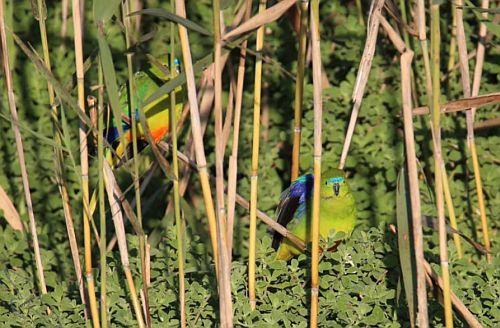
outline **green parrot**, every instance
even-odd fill
[[[108,150],[106,157],[109,163],[113,167],[117,167],[121,165],[125,162],[126,158],[130,159],[133,155],[132,148],[132,142],[131,115],[129,107],[128,88],[124,85],[120,90],[119,99],[122,112],[122,118],[121,122],[124,133],[125,144],[123,144],[120,139],[117,126],[113,117],[110,128],[105,132],[107,140],[114,150],[114,153]],[[143,108],[152,137],[156,144],[162,139],[164,135],[170,131],[169,112],[171,106],[169,94],[165,94]],[[170,75],[167,75],[164,71],[153,65],[146,70],[135,73],[134,77],[135,87],[134,104],[138,107],[159,88],[159,84],[166,82],[170,79]],[[147,142],[142,125],[140,122],[138,108],[136,108],[134,113],[137,124],[137,137],[138,149],[141,150],[147,146]],[[184,93],[181,85],[175,89],[176,97],[175,115],[177,122],[182,114]],[[175,58],[175,73],[180,74],[180,61]]]
[[[338,169],[329,169],[322,173],[322,178],[320,196],[320,223],[319,232],[322,237],[327,237],[331,229],[343,232],[349,235],[355,227],[356,219],[356,210],[355,201],[346,179],[344,172]],[[307,174],[299,177],[281,194],[280,201],[276,211],[277,215],[277,222],[281,224],[298,237],[307,243],[311,241],[312,201],[314,178],[313,174]],[[283,238],[279,233],[275,232],[272,243],[273,248],[277,251],[276,259],[288,260],[301,253],[301,250],[288,240]]]

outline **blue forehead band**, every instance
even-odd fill
[[[339,183],[344,182],[344,178],[342,177],[336,177],[332,178],[326,181],[329,183]]]
[[[174,59],[174,64],[176,65],[180,65],[180,60],[177,58]]]

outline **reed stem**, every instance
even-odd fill
[[[440,80],[440,54],[441,46],[440,23],[440,4],[433,3],[430,8],[431,14],[431,48],[432,70],[432,128],[434,144],[435,189],[435,192],[439,229],[440,260],[443,279],[443,291],[445,318],[446,327],[453,327],[453,321],[450,291],[451,291],[450,284],[447,242],[447,234],[444,210],[443,189],[442,157],[441,150],[441,130],[440,115],[441,117],[440,104],[441,89]]]
[[[245,67],[247,44],[247,40],[244,40],[241,45],[236,88],[235,95],[235,102],[234,115],[233,132],[232,151],[229,159],[228,178],[227,207],[228,207],[227,216],[227,229],[228,249],[232,251],[233,237],[233,232],[236,200],[237,166],[241,112],[243,96],[243,91],[245,72]],[[248,20],[251,14],[252,0],[246,0],[246,8],[244,16],[244,21]],[[233,254],[229,253],[229,263]]]
[[[89,190],[88,157],[88,152],[86,130],[84,121],[80,120],[79,138],[80,142],[81,181],[82,198],[83,206],[83,226],[84,238],[85,260],[85,269],[92,320],[94,328],[99,328],[100,324],[95,291],[95,286],[92,268],[92,259],[90,221]],[[78,103],[80,112],[84,115],[85,111],[84,75],[83,58],[82,23],[81,4],[78,0],[72,0],[74,39],[75,59],[77,82]]]
[[[311,278],[311,297],[310,320],[310,327],[315,328],[318,324],[319,271],[319,233],[320,199],[321,173],[322,143],[322,76],[321,72],[322,68],[321,61],[320,44],[319,23],[319,0],[312,0],[310,14],[311,47],[312,53],[313,77],[314,120],[314,182],[313,193],[312,216],[312,239]]]
[[[291,181],[295,181],[299,175],[300,161],[300,152],[302,117],[303,96],[304,80],[304,69],[306,57],[307,43],[307,34],[308,14],[309,0],[302,0],[300,3],[300,20],[299,39],[299,43],[295,89],[294,108],[294,119],[293,142],[292,158]]]
[[[253,128],[252,143],[251,183],[250,206],[250,220],[249,243],[248,276],[249,300],[252,310],[256,309],[255,281],[256,239],[257,196],[258,184],[258,169],[259,153],[260,131],[261,94],[262,78],[262,52],[264,40],[264,24],[257,29],[256,50],[255,75],[254,90]],[[263,12],[266,8],[266,0],[259,0],[259,14]]]
[[[55,100],[55,93],[52,84],[48,81],[47,86],[49,99],[49,103],[52,109],[51,113],[53,122],[53,136],[56,146],[54,147],[56,172],[56,180],[61,196],[65,221],[71,253],[80,294],[81,303],[85,305],[84,312],[84,316],[87,321],[88,318],[88,305],[86,301],[84,284],[82,274],[79,251],[74,228],[74,223],[68,191],[64,167],[64,162],[62,148],[62,139],[61,132],[58,127],[58,109]],[[46,27],[46,14],[43,9],[44,5],[43,0],[38,0],[37,5],[38,13],[36,17],[39,23],[40,33],[42,43],[43,57],[47,70],[51,73],[51,65]]]
[[[14,133],[17,153],[19,160],[25,199],[28,213],[31,236],[32,240],[38,278],[38,282],[41,294],[46,294],[47,290],[40,250],[36,228],[36,222],[34,214],[27,171],[21,134],[18,125],[18,119],[13,86],[13,82],[10,64],[10,60],[7,43],[5,22],[4,1],[0,0],[0,34],[4,71],[6,83],[9,109],[11,116],[11,122]]]

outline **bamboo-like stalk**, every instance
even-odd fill
[[[14,133],[16,146],[20,167],[25,198],[29,219],[30,231],[32,240],[38,278],[38,282],[41,294],[46,294],[47,290],[40,251],[40,250],[36,228],[36,222],[34,214],[25,159],[21,134],[18,125],[18,119],[13,86],[13,82],[10,64],[6,35],[4,7],[4,1],[0,0],[0,34],[4,71],[6,83],[9,108],[11,116],[11,122]]]
[[[98,96],[98,141],[98,193],[100,224],[100,240],[99,244],[100,248],[100,304],[101,324],[103,328],[108,328],[107,310],[107,261],[106,257],[107,253],[106,242],[106,226],[105,196],[103,171],[104,151],[104,144],[103,140],[104,136],[104,78],[101,63],[99,60],[98,73],[98,83],[99,87]]]
[[[444,195],[451,227],[458,231],[458,227],[451,193],[449,184],[449,180],[444,161],[441,161],[441,167],[443,186]],[[454,232],[453,237],[455,246],[457,253],[458,258],[462,258],[463,255],[460,236]]]
[[[253,311],[256,307],[255,286],[256,232],[257,200],[258,174],[259,147],[260,139],[260,122],[261,100],[262,68],[262,51],[264,39],[264,25],[257,30],[256,49],[255,78],[254,85],[254,96],[252,150],[251,175],[250,208],[250,220],[249,243],[248,274],[249,301]],[[259,14],[263,12],[266,8],[266,0],[259,0]]]
[[[81,176],[81,182],[83,209],[83,224],[84,238],[85,260],[85,272],[89,297],[89,301],[93,325],[96,328],[100,327],[100,323],[95,292],[95,286],[92,269],[92,264],[90,220],[89,193],[88,158],[87,138],[86,135],[85,122],[81,120],[79,132],[80,148]],[[72,0],[74,38],[75,59],[77,82],[78,103],[80,112],[85,113],[84,71],[83,62],[82,24],[82,18],[80,4],[79,0]]]
[[[457,36],[456,33],[456,25],[457,19],[455,7],[454,5],[451,6],[452,20],[451,35],[449,49],[449,54],[447,66],[447,71],[450,72],[448,79],[447,86],[447,93],[448,97],[450,97],[451,91],[451,79],[454,75],[455,70],[453,69],[455,65],[456,43]]]
[[[109,202],[118,242],[118,246],[123,269],[130,292],[131,301],[137,322],[139,328],[144,328],[145,324],[142,315],[140,304],[135,287],[131,272],[130,270],[129,259],[122,213],[120,206],[120,196],[117,192],[115,179],[112,170],[107,161],[103,161],[103,168],[105,187]]]
[[[412,224],[416,267],[417,293],[417,319],[419,327],[428,327],[427,295],[426,286],[426,277],[422,265],[424,261],[422,224],[421,217],[421,207],[417,166],[417,162],[413,124],[411,94],[411,66],[414,53],[408,49],[400,56],[401,68],[402,102],[403,106],[404,132],[406,155],[406,163],[408,170],[412,219]]]
[[[314,111],[314,170],[314,179],[312,213],[312,226],[311,230],[312,236],[311,279],[311,297],[310,320],[310,327],[315,328],[318,323],[319,274],[319,233],[320,199],[322,144],[322,72],[319,26],[320,22],[319,17],[319,0],[312,0],[311,4],[310,15],[311,46],[313,70],[313,89]]]
[[[196,157],[197,164],[199,171],[200,180],[206,209],[212,248],[215,262],[216,271],[218,272],[222,269],[218,267],[219,258],[218,244],[216,230],[216,220],[214,207],[211,192],[209,178],[206,161],[201,130],[200,117],[198,107],[194,74],[187,30],[187,29],[179,23],[178,28],[186,77],[188,98],[189,100],[191,119],[191,126]],[[176,14],[181,17],[186,18],[185,4],[183,0],[176,0]]]
[[[241,112],[243,97],[243,91],[245,72],[246,51],[247,47],[247,40],[244,40],[241,45],[238,69],[237,84],[235,92],[235,103],[234,114],[233,133],[232,150],[228,165],[228,181],[227,204],[227,229],[228,249],[232,250],[234,221],[236,198],[237,166],[240,126]],[[252,4],[252,0],[246,0],[246,7],[243,20],[245,21],[249,19],[251,12]],[[231,253],[229,253],[229,260],[231,263]]]
[[[218,277],[219,291],[219,307],[221,323],[221,327],[232,327],[232,320],[231,283],[231,264],[228,260],[228,254],[233,250],[227,249],[227,231],[224,192],[224,151],[222,105],[222,76],[221,53],[222,49],[221,32],[221,23],[224,24],[221,19],[220,0],[213,0],[213,19],[214,41],[214,93],[215,139],[215,157],[216,179],[216,197],[217,209],[216,213],[217,221],[216,225],[219,256],[219,273]]]
[[[135,89],[136,89],[133,70],[133,53],[128,52],[126,56],[127,57],[129,96],[129,103],[128,103],[131,122],[133,161],[133,172],[132,174],[135,193],[137,221],[142,231],[142,213],[140,183],[137,138],[137,130],[136,109],[142,104],[135,104]],[[145,313],[145,322],[147,327],[151,327],[151,319],[149,306],[148,287],[146,276],[145,252],[146,246],[145,237],[142,232],[139,236],[139,244],[141,268],[141,273],[143,285],[142,289]],[[125,34],[126,48],[130,49],[132,45],[132,18],[129,16],[131,4],[129,0],[122,3],[123,13],[123,21],[125,29]]]
[[[173,185],[173,195],[174,213],[176,225],[177,239],[177,253],[179,288],[179,299],[180,321],[180,327],[185,328],[186,326],[186,315],[185,292],[184,263],[184,254],[185,250],[184,245],[184,227],[185,225],[181,216],[180,198],[179,189],[179,173],[177,151],[177,131],[176,126],[177,124],[175,115],[176,99],[175,90],[170,93],[170,102],[169,121],[172,145],[172,163]],[[170,70],[172,80],[175,76],[176,72],[174,68],[175,52],[175,24],[171,23],[170,40]],[[174,7],[174,0],[171,0],[170,3],[172,12]]]
[[[87,321],[88,318],[88,306],[86,301],[84,284],[82,274],[79,251],[74,228],[73,219],[64,168],[63,154],[61,149],[62,143],[62,138],[60,130],[58,128],[58,109],[55,100],[55,93],[52,85],[49,81],[47,85],[50,106],[52,110],[51,114],[53,122],[53,136],[56,146],[54,147],[56,172],[56,180],[61,196],[65,221],[71,253],[78,285],[82,304],[84,304],[84,316]],[[39,23],[40,33],[42,43],[43,55],[44,61],[48,71],[51,72],[51,66],[45,20],[46,20],[46,13],[44,13],[44,4],[42,0],[38,0],[37,5],[38,15],[37,19]]]
[[[472,107],[476,108],[479,107],[496,104],[500,103],[500,93],[496,92],[472,97],[468,97],[457,100],[453,100],[439,106],[442,113],[451,113],[461,111],[466,111]],[[430,113],[430,109],[426,106],[421,106],[423,107],[414,108],[413,115],[425,115]]]
[[[453,320],[450,293],[450,283],[448,257],[446,224],[444,211],[443,188],[442,160],[441,149],[440,97],[441,95],[440,74],[440,61],[441,39],[439,22],[440,16],[440,5],[433,3],[430,8],[431,14],[431,45],[432,77],[432,125],[434,148],[435,188],[435,192],[439,230],[440,261],[443,279],[443,290],[445,321],[446,327],[453,327]],[[456,37],[460,37],[458,33]]]
[[[467,120],[468,142],[473,162],[473,167],[478,198],[478,203],[480,212],[481,224],[483,235],[483,239],[485,247],[488,252],[486,257],[489,264],[492,260],[490,250],[490,244],[488,226],[484,197],[482,189],[482,183],[480,173],[480,169],[474,137],[474,117],[476,108],[472,107],[470,111],[470,116]],[[487,29],[485,23],[480,23],[479,39],[477,47],[477,52],[471,96],[478,96],[481,81],[483,62],[484,62],[485,50],[484,42],[486,38]],[[481,8],[485,9],[489,9],[489,0],[482,0],[481,4]],[[484,11],[482,15],[486,20],[488,16],[488,11]]]
[[[299,40],[299,44],[297,64],[297,69],[295,85],[294,112],[293,148],[292,153],[291,181],[294,181],[299,176],[300,158],[301,127],[303,98],[304,76],[304,67],[306,58],[307,42],[307,30],[308,14],[309,0],[302,0],[300,3],[300,19]]]
[[[353,107],[342,150],[339,166],[340,170],[344,168],[357,120],[363,97],[364,92],[371,68],[372,63],[375,52],[380,20],[380,13],[384,5],[384,0],[377,0],[372,2],[369,18],[367,25],[367,35],[362,57],[360,62],[355,85],[352,96],[353,103]]]
[[[417,0],[417,13],[416,15],[418,31],[418,35],[420,42],[424,63],[425,81],[427,101],[429,106],[432,102],[432,90],[431,69],[429,55],[427,40],[426,31],[426,26],[425,9],[424,0]]]

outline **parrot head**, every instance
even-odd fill
[[[322,199],[326,200],[331,199],[340,198],[344,196],[350,192],[349,187],[346,180],[345,175],[343,171],[338,169],[330,169],[322,173],[322,181],[320,194]]]

